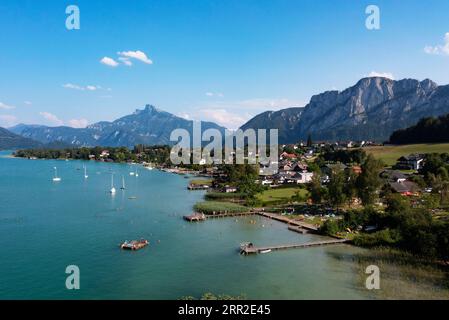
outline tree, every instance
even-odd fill
[[[315,173],[312,178],[311,182],[309,184],[309,190],[311,197],[313,203],[317,204],[321,203],[324,197],[324,189],[321,184],[321,176],[319,173]]]
[[[358,194],[360,199],[362,200],[363,205],[370,205],[374,204],[378,191],[381,185],[381,180],[379,176],[380,171],[383,167],[383,163],[375,158],[370,154],[361,165],[362,173],[358,176],[357,181]]]
[[[331,173],[330,180],[328,186],[328,197],[331,205],[338,207],[344,203],[346,199],[346,195],[344,191],[345,187],[346,180],[346,176],[344,171],[340,169],[336,169]]]

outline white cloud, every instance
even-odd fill
[[[95,91],[103,89],[101,86],[91,85],[83,86],[75,84],[69,83],[62,85],[64,88],[69,89],[83,91]],[[110,91],[111,91],[109,87],[107,90]]]
[[[0,127],[5,127],[7,128],[15,125],[18,123],[16,117],[12,115],[0,115]]]
[[[182,118],[187,120],[191,120],[191,116],[187,113],[179,113],[176,115]]]
[[[368,77],[380,77],[387,78],[393,80],[395,79],[393,74],[389,72],[379,72],[373,71],[368,74]]]
[[[205,95],[209,97],[214,97],[223,98],[224,96],[224,94],[222,93],[206,92],[206,94]]]
[[[6,104],[2,102],[0,102],[0,109],[7,110],[13,109],[16,107],[14,106],[13,106]]]
[[[27,105],[32,105],[32,102],[30,101],[24,101],[24,104]]]
[[[153,61],[147,57],[147,55],[143,52],[138,50],[136,51],[128,51],[118,52],[117,54],[123,58],[132,58],[140,61],[147,64],[153,64]]]
[[[118,60],[120,60],[124,65],[128,66],[132,66],[134,64],[128,59],[130,58],[124,57],[119,57]]]
[[[82,88],[81,86],[69,83],[62,85],[63,87],[67,89],[80,90],[85,90],[83,86]]]
[[[69,120],[66,122],[60,119],[55,115],[49,112],[40,112],[40,114],[49,124],[57,126],[61,126],[66,125],[75,128],[85,128],[88,124],[89,123],[87,119],[82,118],[78,119],[73,119]]]
[[[214,122],[220,125],[230,129],[236,129],[248,121],[252,117],[248,114],[242,115],[237,113],[231,112],[225,109],[198,109],[192,113],[182,113],[177,115],[187,120],[196,120],[209,121]]]
[[[427,46],[424,48],[424,52],[428,54],[435,55],[442,55],[449,56],[449,32],[445,34],[444,39],[444,43],[443,45],[431,46]]]
[[[88,120],[83,118],[81,119],[73,119],[68,121],[68,125],[71,127],[76,128],[85,128],[88,124]]]
[[[120,64],[118,62],[113,59],[109,57],[104,57],[100,60],[100,64],[101,63],[108,66],[112,67],[116,67]]]
[[[254,116],[262,112],[269,110],[275,111],[286,108],[293,107],[300,107],[305,105],[305,103],[299,101],[295,101],[285,98],[267,99],[269,98],[258,98],[256,99],[250,99],[234,101],[225,101],[221,100],[202,103],[191,112],[178,114],[179,116],[189,120],[199,120],[212,121],[230,129],[234,129],[238,128]]]
[[[59,126],[61,126],[65,123],[61,120],[55,115],[51,113],[47,112],[40,112],[40,115],[46,119],[49,122],[54,125]]]

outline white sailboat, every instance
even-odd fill
[[[136,166],[135,172],[135,176],[138,177],[139,175],[137,171],[137,167]]]
[[[88,177],[87,172],[87,168],[84,164],[84,178],[87,179]]]
[[[114,176],[112,173],[111,178],[111,187],[110,192],[111,194],[115,194],[116,192],[116,190],[114,186]]]
[[[58,177],[57,172],[57,167],[54,167],[55,173],[53,180],[55,182],[59,182],[62,180],[60,179],[62,178]]]
[[[122,185],[121,190],[125,190],[126,189],[125,184],[125,180],[123,175],[122,177]]]

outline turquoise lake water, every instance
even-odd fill
[[[203,198],[204,193],[186,191],[188,180],[180,176],[135,166],[94,162],[14,159],[6,157],[7,153],[1,152],[0,160],[0,299],[178,299],[183,296],[200,296],[206,292],[235,295],[243,294],[250,299],[360,299],[368,297],[366,290],[360,286],[352,254],[361,250],[347,245],[282,251],[256,256],[239,256],[238,249],[240,242],[250,241],[258,245],[298,243],[321,239],[314,235],[301,235],[287,230],[287,225],[260,217],[218,219],[194,224],[184,222],[181,216],[192,213],[192,206]],[[65,286],[67,265],[76,265],[80,268],[81,290],[67,290]],[[127,252],[119,249],[119,242],[141,238],[150,239],[150,246],[138,252]],[[111,171],[115,176],[116,196],[109,195]],[[59,184],[52,181],[55,165],[62,180]],[[125,178],[127,190],[119,190],[122,174]],[[87,166],[89,178],[84,180],[83,164]],[[139,178],[128,175],[138,167]],[[250,224],[252,218],[258,224]]]

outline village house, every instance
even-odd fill
[[[412,154],[408,156],[402,156],[402,157],[398,159],[396,164],[394,167],[395,169],[408,170],[420,170],[422,167],[424,162],[424,158],[422,155],[416,154]]]
[[[299,157],[295,154],[287,153],[288,152],[283,152],[280,156],[280,160],[295,160]]]
[[[298,172],[291,178],[294,183],[299,184],[303,184],[308,183],[312,180],[314,173],[312,172]]]
[[[417,184],[411,181],[405,180],[406,181],[398,182],[392,182],[391,181],[390,186],[393,192],[398,193],[405,196],[410,196],[415,195],[420,192],[420,189]]]
[[[108,150],[103,150],[100,155],[101,158],[105,158],[109,157],[110,154]]]

